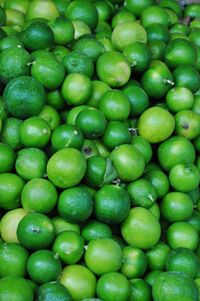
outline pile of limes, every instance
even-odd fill
[[[194,3],[183,6],[183,1],[165,0],[0,0],[0,301],[200,301],[200,295],[200,115],[200,4]]]

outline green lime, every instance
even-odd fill
[[[6,24],[4,25],[9,26],[18,26],[22,27],[24,26],[26,22],[25,19],[25,15],[21,12],[17,10],[13,9],[7,9],[5,10],[6,16]]]
[[[180,135],[185,137],[189,139],[190,140],[196,138],[200,135],[200,115],[199,115],[195,112],[191,110],[182,110],[175,114],[175,131],[177,135]]]
[[[145,280],[147,283],[147,284],[151,286],[151,290],[152,292],[152,287],[155,282],[156,278],[160,276],[162,272],[163,271],[157,270],[153,270],[146,274],[145,279]]]
[[[16,172],[25,180],[30,180],[36,178],[41,178],[45,176],[46,174],[46,167],[47,161],[48,159],[46,154],[41,150],[37,148],[25,148],[19,151],[15,165]]]
[[[99,1],[95,1],[95,5],[98,13],[98,19],[100,20],[107,21],[111,18],[113,10],[112,9],[110,2],[105,2],[101,0],[97,0]]]
[[[42,1],[38,0],[32,0],[34,1],[30,1],[27,11],[26,17],[28,21],[36,18],[43,18],[48,20],[52,20],[56,18],[59,14],[57,9],[53,1],[49,0]]]
[[[141,16],[142,13],[146,7],[148,7],[154,3],[154,1],[152,0],[144,0],[140,1],[134,0],[127,0],[126,3],[126,7],[128,10],[129,11],[138,16]]]
[[[97,283],[97,295],[100,299],[108,301],[116,300],[121,301],[128,301],[130,296],[131,291],[130,284],[126,277],[123,274],[115,272],[111,272],[105,274],[100,277]]]
[[[47,301],[51,300],[58,301],[62,300],[63,301],[72,301],[72,299],[67,289],[60,283],[56,281],[53,281],[45,283],[38,287],[37,292],[37,296],[40,301]]]
[[[83,104],[87,101],[91,94],[92,90],[92,83],[89,77],[88,77],[82,73],[72,73],[68,75],[67,75],[62,85],[61,91],[63,97],[66,102],[72,105],[79,105]]]
[[[54,54],[56,58],[57,61],[62,62],[63,58],[69,53],[69,49],[64,46],[60,45],[56,45],[58,46],[54,46],[54,48],[52,50],[52,54]]]
[[[141,136],[132,136],[131,143],[142,155],[145,161],[145,165],[146,164],[151,160],[153,152],[152,154],[152,151],[151,144],[144,138]]]
[[[160,166],[169,172],[176,164],[185,163],[185,164],[190,163],[194,163],[195,157],[195,150],[193,145],[186,137],[180,136],[173,136],[168,139],[160,144],[158,148],[158,158]]]
[[[77,301],[82,300],[85,298],[92,298],[95,296],[96,286],[96,279],[94,275],[89,269],[84,266],[77,264],[73,265],[70,265],[64,268],[62,271],[61,277],[59,278],[59,282],[65,286],[68,290],[74,301]]]
[[[11,171],[13,168],[15,163],[16,157],[14,150],[8,144],[1,142],[0,143],[0,159],[1,163],[0,168],[0,173],[5,173]]]
[[[16,36],[7,36],[3,38],[0,42],[0,49],[1,51],[14,47],[20,47],[18,48],[24,47],[22,42],[20,38]]]
[[[180,247],[186,248],[191,250],[195,250],[197,247],[199,239],[198,233],[192,225],[187,222],[175,222],[168,227],[167,232],[167,241],[169,246],[173,249],[182,248]]]
[[[83,3],[80,1],[82,0],[73,0],[75,1],[71,1],[69,5],[67,7],[65,13],[65,17],[72,21],[77,20],[82,21],[88,25],[91,29],[95,29],[96,25],[97,27],[98,17],[98,13],[96,8],[94,4],[88,0],[84,1],[84,6]]]
[[[135,15],[129,11],[125,9],[119,9],[114,15],[112,19],[111,26],[112,24],[112,28],[114,28],[118,25],[122,23],[127,22],[135,21],[136,19]]]
[[[144,72],[149,66],[152,56],[149,46],[148,46],[144,43],[140,41],[136,41],[132,43],[131,43],[125,47],[124,46],[123,53],[124,55],[127,59],[131,65],[133,72],[140,73]]]
[[[140,116],[138,122],[137,126],[138,128],[139,134],[146,139],[151,143],[157,143],[161,142],[169,137],[172,133],[174,131],[175,123],[174,117],[167,111],[164,109],[157,107],[151,107],[143,112]]]
[[[28,76],[20,76],[11,80],[6,86],[3,93],[3,99],[6,109],[12,116],[24,119],[29,117],[35,115],[39,114],[41,110],[44,106],[45,100],[45,92],[43,86],[37,80],[32,77]]]
[[[148,266],[151,271],[158,270],[162,271],[165,267],[165,262],[170,250],[169,246],[166,243],[162,242],[158,242],[157,244],[150,249],[146,251],[146,253],[148,261]]]
[[[86,169],[86,161],[84,157],[81,152],[76,149],[72,148],[65,148],[56,152],[49,160],[47,166],[47,175],[51,182],[56,186],[60,188],[67,188],[72,187],[76,185],[81,181],[84,176]]]
[[[184,13],[184,17],[188,17],[195,18],[199,19],[200,15],[200,13],[199,4],[197,3],[189,3],[189,5],[185,8]]]
[[[130,246],[125,246],[122,251],[123,253],[123,258],[122,265],[120,270],[124,276],[125,276],[129,279],[132,278],[136,278],[140,277],[144,274],[147,269],[148,263],[146,254],[141,250],[141,249]]]
[[[74,36],[75,40],[76,40],[82,36],[89,34],[91,34],[91,30],[89,26],[85,23],[87,22],[80,21],[80,19],[76,19],[78,20],[73,20],[72,23],[74,27],[75,31],[75,35]]]
[[[126,125],[119,121],[110,121],[109,123],[108,121],[106,128],[102,137],[102,140],[105,146],[110,150],[112,150],[118,146],[124,144],[129,144],[131,141],[131,134],[129,129]]]
[[[49,105],[45,105],[41,111],[40,112],[38,116],[46,121],[50,127],[51,130],[53,130],[59,126],[61,122],[61,118],[58,112],[54,107]]]
[[[1,269],[0,274],[1,278],[8,276],[13,276],[24,277],[26,273],[26,268],[29,255],[28,251],[25,248],[20,245],[16,243],[4,243],[0,244],[0,259]]]
[[[100,238],[112,238],[112,233],[111,229],[107,224],[100,222],[96,220],[90,220],[88,223],[83,226],[81,234],[83,238],[85,241],[89,241]]]
[[[113,240],[114,239],[108,238],[99,238],[91,240],[87,246],[85,253],[85,261],[87,266],[91,271],[97,275],[101,275],[106,274],[111,272],[115,272],[119,270],[121,266],[123,257],[122,255],[122,251],[118,243]]]
[[[165,266],[167,271],[181,272],[186,274],[192,278],[195,278],[197,273],[199,269],[199,259],[198,257],[193,251],[186,248],[177,248],[179,249],[172,250],[169,252],[166,260]]]
[[[62,97],[61,93],[59,89],[57,89],[53,91],[49,91],[46,95],[46,104],[50,106],[59,111],[65,108],[65,102],[63,98]]]
[[[188,192],[193,190],[197,188],[200,182],[200,173],[198,169],[195,164],[189,163],[181,163],[176,165],[170,170],[169,177],[169,181],[172,187],[177,190],[183,192]]]
[[[19,301],[33,301],[33,291],[28,281],[25,279],[21,277],[15,276],[8,276],[0,279],[0,299],[5,301],[9,301],[13,299],[14,298]]]
[[[55,230],[52,222],[50,218],[47,216],[43,214],[39,213],[29,213],[21,219],[18,225],[17,232],[17,236],[21,245],[25,247],[26,249],[31,250],[37,250],[44,249],[50,246],[53,241],[55,234]]]
[[[143,174],[145,166],[145,161],[141,153],[132,145],[127,144],[123,144],[118,147],[112,151],[110,157],[112,161],[114,167],[119,177],[122,181],[129,182],[134,180],[138,178]]]
[[[109,51],[111,52],[106,52],[99,57],[97,61],[96,67],[96,71],[99,78],[101,80],[108,84],[110,87],[115,88],[120,87],[127,83],[130,77],[131,73],[131,69],[130,65],[124,55],[116,51]]]
[[[13,173],[1,173],[0,176],[0,192],[1,196],[0,203],[0,207],[3,209],[14,209],[20,207],[20,201],[21,193],[25,183],[24,182],[21,177]]]
[[[114,29],[112,33],[112,38],[111,36],[112,43],[117,50],[121,51],[126,47],[135,42],[138,42],[147,43],[147,34],[143,26],[136,22],[137,21],[132,21],[130,22],[124,22],[120,24],[117,25]]]
[[[53,52],[49,52],[48,50],[44,49],[41,49],[37,50],[31,52],[32,61],[30,65],[33,65],[35,60],[38,59],[42,58],[47,59],[45,58],[53,59],[55,60],[56,58]]]
[[[48,25],[44,22],[43,22],[36,21],[31,23],[24,29],[23,33],[22,40],[25,46],[30,50],[36,50],[41,49],[52,48],[54,41],[54,35],[52,30],[49,25]]]
[[[123,221],[127,216],[129,212],[130,208],[130,199],[128,194],[126,190],[123,188],[119,186],[113,185],[109,184],[111,185],[106,185],[99,189],[95,196],[94,212],[97,219],[97,220],[110,224],[117,224]]]
[[[135,207],[130,210],[129,214],[122,224],[121,227],[121,232],[123,237],[127,243],[134,247],[136,247],[142,249],[148,249],[154,246],[158,241],[160,237],[161,232],[160,225],[157,218],[151,213],[148,209],[140,207]]]
[[[75,125],[67,124],[63,124],[57,127],[56,127],[52,134],[51,138],[51,142],[53,147],[56,151],[61,149],[63,148],[70,147],[74,148],[81,149],[83,142],[84,139],[82,131],[77,127]]]
[[[50,281],[54,281],[57,280],[60,275],[62,268],[61,262],[60,261],[56,255],[51,251],[47,250],[39,250],[34,252],[30,255],[30,256],[27,263],[27,271],[29,276],[35,283],[39,284],[43,284]],[[38,268],[40,272],[38,274]]]
[[[4,25],[6,21],[6,14],[4,9],[1,5],[0,8],[0,26]]]
[[[53,251],[60,259],[65,265],[74,264],[78,262],[82,256],[83,255],[84,247],[84,242],[82,237],[77,233],[73,231],[63,231],[57,235],[53,243],[52,249]]]
[[[128,97],[131,107],[130,116],[132,117],[136,117],[138,116],[144,111],[148,108],[149,104],[149,99],[148,95],[141,87],[134,85],[130,84],[129,86],[125,86],[123,90],[123,91]]]
[[[85,158],[86,159],[87,159],[94,156],[99,156],[99,152],[97,147],[94,141],[93,143],[93,140],[85,139],[84,139],[84,141],[81,151]]]
[[[20,208],[16,208],[18,209],[13,209],[6,212],[1,218],[0,231],[1,229],[1,236],[5,243],[19,243],[16,232],[18,225],[21,219],[27,214],[24,209]]]
[[[97,109],[92,107],[88,107],[88,108],[83,109],[78,115],[75,122],[78,128],[79,127],[82,131],[83,133],[86,138],[96,138],[100,136],[104,133],[106,125],[106,120],[104,115],[101,111]]]
[[[43,57],[45,58],[39,58],[34,61],[31,68],[31,75],[39,81],[44,87],[48,89],[53,90],[59,87],[63,81],[65,76],[65,70],[63,65],[59,62],[54,59]]]
[[[199,234],[200,232],[200,212],[196,210],[193,210],[193,214],[192,215],[188,221],[198,232]],[[197,208],[198,209],[199,207],[199,203],[198,201]]]
[[[83,187],[74,187],[63,191],[60,195],[58,201],[58,211],[61,217],[62,217],[68,221],[74,223],[79,223],[84,221],[88,219],[92,212],[93,208],[93,201],[92,197],[88,191]]]
[[[152,56],[152,59],[155,60],[163,60],[165,51],[166,45],[163,41],[158,40],[154,40],[149,42],[149,48],[151,52]]]
[[[148,70],[146,70],[143,74],[141,81],[143,88],[147,93],[150,97],[155,98],[159,98],[157,99],[164,97],[165,95],[170,89],[174,84],[172,74],[164,63],[160,61],[156,61],[154,60],[151,64]]]
[[[165,50],[165,61],[168,67],[173,69],[179,66],[184,65],[196,65],[197,55],[197,53],[195,47],[193,43],[184,39],[176,39],[169,42]]]
[[[189,277],[179,272],[162,272],[156,279],[154,284],[153,285],[153,297],[155,301],[159,301],[163,300],[163,298],[167,301],[180,301],[178,300],[187,301],[193,301],[198,300],[198,291],[197,286],[196,286],[194,281]]]
[[[18,47],[15,47],[11,48],[5,50],[7,51],[2,51],[0,55],[0,81],[5,84],[9,82],[10,80],[22,75],[29,75],[30,64],[29,66],[29,64],[31,59],[30,55],[25,49]]]
[[[100,109],[104,114],[107,120],[111,121],[114,120],[119,120],[117,121],[125,120],[128,116],[130,112],[130,104],[127,96],[122,91],[115,89],[111,90],[109,90],[105,93],[103,95],[101,99],[100,100],[99,107]]]
[[[131,290],[130,301],[150,301],[151,299],[151,291],[150,286],[147,282],[142,279],[136,278],[137,279],[133,279],[129,282],[131,282]]]
[[[79,234],[80,234],[80,226],[77,224],[72,223],[68,222],[59,216],[57,215],[52,218],[52,222],[53,222],[56,234],[56,235],[64,231],[73,231]]]
[[[40,117],[34,116],[28,118],[24,121],[20,127],[19,132],[19,138],[20,142],[24,147],[43,148],[47,145],[50,139],[51,134],[51,130],[46,120],[45,120]]]
[[[57,202],[57,193],[56,189],[53,184],[49,181],[45,179],[40,178],[36,178],[27,182],[24,187],[22,191],[21,198],[21,202],[24,209],[28,212],[34,211],[36,212],[45,213],[43,214],[48,213],[52,211],[55,206]]]
[[[102,55],[105,51],[105,49],[101,42],[100,42],[96,39],[89,37],[85,37],[83,36],[76,41],[73,47],[73,50],[86,55],[91,59],[93,63],[95,63],[100,55]]]
[[[16,150],[22,147],[19,141],[19,129],[23,121],[20,119],[10,117],[5,120],[0,134],[1,140],[2,142],[7,144],[8,145],[14,150]]]
[[[146,28],[148,39],[148,41],[162,41],[166,43],[167,43],[170,37],[170,35],[168,29],[162,24],[156,23],[152,23]]]
[[[171,222],[186,221],[192,216],[193,210],[193,204],[191,199],[187,194],[177,191],[173,192],[170,192],[165,195],[162,200],[160,206],[161,212],[163,216],[167,221]]]
[[[49,24],[54,34],[54,43],[58,45],[64,45],[64,46],[73,41],[75,31],[72,22],[62,17],[57,17],[56,19],[52,20]]]
[[[66,71],[68,74],[73,73],[80,73],[85,75],[90,78],[91,78],[94,72],[94,66],[92,61],[87,55],[82,52],[76,51],[75,50],[70,52],[63,57],[62,62],[64,66]]]
[[[194,66],[188,65],[181,65],[174,70],[173,75],[174,81],[176,86],[179,87],[183,87],[187,88],[192,91],[190,92],[195,92],[199,89],[200,83],[200,75],[198,71]]]
[[[141,22],[142,24],[145,28],[154,23],[158,23],[168,27],[170,23],[170,20],[168,15],[164,8],[154,5],[150,5],[143,10],[141,14]]]
[[[166,96],[166,103],[169,110],[176,113],[177,112],[183,110],[191,109],[194,104],[194,97],[191,91],[188,89],[184,87],[177,87],[170,89]]]
[[[128,192],[133,206],[138,206],[146,208],[150,208],[155,202],[157,199],[157,194],[155,189],[151,182],[143,178],[141,178],[137,180],[128,184],[127,189]]]

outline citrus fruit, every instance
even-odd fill
[[[144,0],[140,1],[134,0],[127,0],[126,3],[126,7],[128,10],[129,11],[138,16],[140,16],[144,9],[149,6],[153,4],[154,1],[152,0]]]
[[[154,285],[153,283],[153,297],[155,301],[161,301],[164,297],[166,301],[172,301],[170,300],[176,301],[180,300],[180,299],[184,301],[194,301],[198,299],[198,291],[196,286],[193,280],[189,277],[179,272],[165,272],[158,275],[160,276],[156,278]]]
[[[18,225],[18,224],[23,217],[27,214],[23,208],[16,208],[18,209],[14,209],[10,210],[4,214],[1,218],[1,222],[0,226],[1,234],[2,239],[7,243],[19,243],[16,232]]]
[[[136,247],[144,250],[153,247],[158,241],[160,237],[161,232],[160,225],[157,219],[148,209],[140,207],[135,207],[130,210],[129,214],[122,224],[121,227],[121,232],[124,239],[127,243],[134,247]]]
[[[53,107],[49,105],[45,105],[41,111],[38,116],[47,121],[48,125],[49,125],[51,130],[53,130],[59,126],[61,122],[61,118],[57,110]]]
[[[145,272],[147,268],[148,264],[147,257],[146,255],[141,249],[130,246],[125,246],[123,249],[123,260],[122,265],[120,270],[124,276],[126,276],[128,279],[133,278],[137,278],[142,276]]]
[[[151,271],[158,270],[163,270],[165,267],[165,263],[170,250],[170,248],[166,243],[162,242],[158,242],[157,244],[150,249],[146,251],[146,253],[148,261],[148,266]]]
[[[75,39],[76,40],[82,36],[89,34],[91,34],[91,30],[89,26],[84,22],[77,19],[78,20],[73,20],[72,23],[74,27],[75,31],[74,37]]]
[[[175,114],[175,131],[177,135],[180,135],[185,137],[189,139],[190,140],[196,138],[200,133],[200,122],[199,124],[200,119],[200,115],[199,115],[195,112],[191,110],[182,110]]]
[[[113,121],[111,120],[119,121],[127,119],[129,115],[131,106],[128,98],[124,92],[120,90],[116,89],[112,89],[105,92],[102,96],[99,103],[99,109],[103,112],[105,116],[108,121]]]
[[[165,170],[170,171],[176,164],[185,163],[194,163],[195,157],[195,150],[193,145],[186,137],[174,135],[165,141],[164,141],[159,145],[157,155],[158,153],[158,159],[160,164]]]
[[[15,276],[8,276],[0,279],[0,296],[1,300],[9,301],[12,300],[13,297],[19,301],[33,301],[33,291],[28,281],[25,279],[21,277]],[[23,295],[22,293],[23,291]]]
[[[65,46],[66,45],[73,41],[75,31],[72,22],[62,17],[57,17],[56,19],[52,20],[49,24],[54,34],[54,43],[57,45],[61,45]]]
[[[86,249],[84,259],[85,257],[85,261],[88,268],[97,275],[101,275],[106,274],[110,272],[114,272],[119,270],[121,266],[122,262],[122,258],[123,258],[121,249],[117,242],[116,243],[113,239],[107,238],[98,238],[90,241]]]
[[[20,199],[22,190],[25,183],[24,182],[21,177],[15,174],[11,173],[1,173],[0,176],[0,192],[1,196],[0,203],[0,207],[4,209],[14,209],[20,207]]]
[[[30,180],[36,178],[41,178],[45,176],[46,172],[46,167],[47,161],[48,159],[46,154],[41,150],[37,148],[24,148],[19,151],[15,165],[15,167],[17,174],[21,176],[25,181]]]
[[[122,187],[110,184],[111,185],[106,185],[99,189],[95,195],[94,210],[95,215],[97,219],[99,221],[111,224],[117,224],[123,221],[127,216],[129,212],[130,208],[130,199],[128,194],[126,190]]]
[[[72,223],[68,222],[59,216],[57,215],[56,215],[52,218],[52,222],[53,222],[56,234],[56,235],[64,231],[73,231],[79,234],[80,234],[80,226],[77,224]]]
[[[179,87],[183,87],[187,88],[192,91],[190,92],[195,92],[199,89],[200,81],[200,76],[198,71],[196,68],[196,67],[189,65],[182,65],[178,67],[173,71],[173,76],[175,84],[175,86]]]
[[[63,81],[64,79],[65,73],[64,66],[59,62],[54,59],[46,58],[39,58],[34,61],[34,62],[31,69],[31,75],[39,81],[44,87],[48,89],[53,90],[59,87]]]
[[[44,213],[48,213],[52,211],[55,206],[57,202],[57,193],[56,189],[53,184],[49,181],[45,179],[40,178],[36,178],[27,182],[22,190],[21,201],[23,208],[28,212],[34,211],[37,212]]]
[[[37,18],[43,18],[48,20],[52,20],[56,18],[59,14],[58,15],[58,11],[54,3],[50,0],[46,0],[41,2],[40,0],[34,0],[30,2],[28,7],[26,16],[27,20],[29,20]]]
[[[92,85],[91,81],[87,76],[82,73],[72,73],[68,75],[67,75],[62,85],[61,91],[63,97],[66,102],[72,105],[79,105],[83,104],[87,101],[91,94],[92,90]]]
[[[97,295],[100,299],[110,301],[116,300],[116,298],[120,301],[128,301],[130,296],[131,291],[129,282],[126,277],[122,274],[117,272],[112,272],[104,274],[100,277],[97,283]]]
[[[109,85],[110,87],[115,88],[120,87],[127,83],[130,77],[131,73],[131,69],[130,65],[124,55],[116,51],[109,51],[111,52],[106,52],[101,55],[98,59],[96,65],[96,71],[99,78],[101,80]]]
[[[197,256],[193,251],[186,248],[177,248],[179,249],[172,250],[169,252],[166,260],[165,267],[166,265],[166,270],[169,271],[181,272],[186,274],[192,278],[195,278],[198,271],[199,261],[198,257]]]
[[[51,138],[51,142],[54,149],[57,150],[64,148],[69,147],[80,149],[82,148],[83,142],[84,137],[82,132],[77,126],[69,124],[63,124],[57,127],[56,127],[52,134]]]
[[[105,52],[105,49],[101,42],[100,42],[96,39],[88,37],[84,37],[83,35],[83,37],[78,39],[75,43],[73,47],[73,50],[78,51],[76,52],[82,53],[86,55],[91,59],[93,63],[95,63],[99,56]]]
[[[137,21],[132,21],[130,22],[124,22],[120,24],[117,25],[114,29],[112,33],[111,39],[112,43],[117,50],[121,51],[126,47],[131,44],[135,42],[138,42],[147,43],[147,34],[143,26],[136,22]]]
[[[58,201],[58,211],[61,217],[62,217],[68,221],[74,223],[79,223],[84,221],[88,219],[92,212],[93,208],[93,201],[92,197],[86,188],[79,186],[81,187],[75,187],[64,190],[60,195]]]
[[[141,279],[135,278],[137,279],[133,279],[129,282],[131,282],[131,290],[130,301],[150,301],[151,299],[151,292],[150,285],[142,279]]]
[[[170,192],[165,195],[162,200],[160,206],[161,212],[164,218],[170,222],[186,221],[192,216],[193,208],[193,204],[191,199],[187,194],[177,191],[173,192]]]
[[[68,291],[61,283],[52,281],[53,282],[49,282],[45,283],[38,287],[37,294],[38,299],[42,301],[47,301],[51,300],[58,301],[62,300],[63,301],[71,301],[72,299]]]
[[[74,264],[79,261],[82,256],[84,249],[83,250],[84,245],[84,242],[82,237],[77,233],[73,231],[68,230],[62,232],[57,235],[53,243],[52,249],[55,254],[56,254],[64,264]]]
[[[147,27],[146,30],[147,31],[148,41],[162,41],[166,43],[167,43],[170,37],[169,31],[168,30],[164,25],[157,23],[153,23]]]
[[[29,71],[30,67],[29,62],[30,64],[31,59],[30,55],[25,49],[17,47],[13,47],[13,48],[6,49],[6,51],[2,51],[0,55],[0,81],[5,84],[16,77],[23,75],[29,75]]]
[[[81,152],[76,149],[72,148],[65,148],[56,152],[49,160],[47,164],[47,175],[50,180],[56,187],[63,188],[67,188],[72,187],[78,184],[84,176],[86,169],[86,162],[84,157],[81,153]]]
[[[145,161],[145,163],[147,163],[151,160],[152,156],[152,149],[150,144],[146,139],[141,136],[133,136],[131,140],[131,144],[142,154]]]
[[[167,95],[166,96],[166,104],[170,111],[174,112],[178,112],[182,110],[184,110],[191,109],[194,104],[194,97],[191,91],[188,89],[184,87],[175,87],[168,91]]]
[[[77,264],[75,265],[70,265],[64,268],[62,271],[61,277],[59,278],[59,282],[65,286],[68,290],[72,297],[74,301],[78,301],[83,299],[86,298],[91,298],[95,296],[96,286],[96,279],[93,273],[87,268],[81,265]]]
[[[6,109],[12,116],[17,117],[23,119],[27,118],[31,116],[39,114],[44,105],[45,101],[45,94],[43,86],[34,78],[29,76],[20,76],[15,78],[14,78],[9,82],[4,90],[3,97],[4,104]]]
[[[33,252],[30,256],[27,263],[27,271],[30,277],[34,282],[38,284],[42,284],[50,281],[54,281],[57,280],[61,272],[62,268],[61,262],[57,256],[51,251],[47,250],[40,250]],[[40,272],[38,274],[38,268]]]
[[[158,23],[168,27],[170,23],[170,21],[169,17],[167,13],[162,7],[154,5],[150,5],[143,10],[141,14],[141,22],[142,24],[145,28],[150,25],[154,23]]]
[[[118,175],[121,180],[127,182],[132,181],[138,178],[143,174],[145,166],[145,161],[141,153],[132,145],[126,144],[122,144],[111,152],[110,158],[111,158],[113,165]]]
[[[181,247],[186,248],[191,250],[195,250],[197,247],[199,239],[198,234],[198,233],[192,225],[186,222],[175,222],[168,227],[167,232],[167,240],[168,244],[172,249],[176,249]]]
[[[0,168],[0,173],[3,173],[11,171],[13,169],[16,157],[14,150],[7,144],[2,142],[0,142],[0,159],[1,163]]]
[[[143,112],[140,116],[138,122],[137,126],[138,128],[139,134],[151,143],[157,143],[161,142],[169,137],[172,133],[174,131],[175,123],[174,117],[167,111],[164,109],[157,107],[151,107]]]
[[[29,255],[28,251],[23,247],[20,245],[16,243],[4,243],[0,244],[0,259],[1,269],[0,274],[1,278],[8,276],[15,276],[24,277],[26,274],[26,268]]]
[[[47,248],[52,242],[54,238],[55,234],[55,230],[52,222],[50,218],[47,216],[43,214],[39,213],[29,213],[21,219],[18,225],[17,232],[17,236],[21,245],[25,247],[26,249],[31,250],[37,250]]]
[[[107,224],[100,222],[96,220],[89,220],[88,223],[83,226],[81,234],[84,240],[86,241],[90,241],[94,239],[101,238],[112,238],[112,233],[111,229]]]
[[[123,92],[127,95],[131,106],[130,115],[128,116],[132,117],[136,117],[138,116],[149,107],[149,99],[148,95],[140,86],[132,85],[130,83],[129,87],[128,85],[123,88]]]

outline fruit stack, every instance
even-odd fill
[[[173,0],[0,0],[0,301],[196,301],[200,300],[200,133],[200,3],[181,3]]]

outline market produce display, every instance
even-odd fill
[[[147,0],[0,0],[0,301],[200,301],[200,75],[200,1]]]

